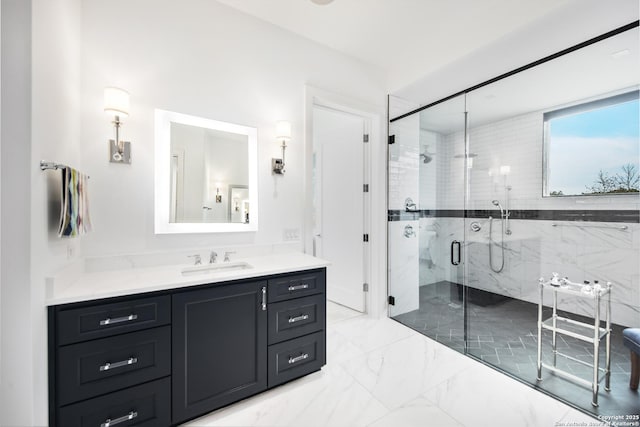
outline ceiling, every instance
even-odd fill
[[[640,30],[635,28],[514,75],[471,92],[465,101],[462,96],[422,111],[420,120],[422,128],[444,134],[460,131],[464,128],[464,110],[469,111],[469,126],[474,127],[535,111],[553,110],[576,103],[604,97],[636,89],[640,83]]]
[[[399,88],[469,53],[537,20],[572,1],[570,0],[341,0],[335,0],[327,5],[318,5],[309,0],[218,0],[219,2],[368,63],[379,67],[387,73],[389,89]]]

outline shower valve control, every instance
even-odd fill
[[[471,231],[477,232],[481,231],[482,227],[481,226],[478,222],[475,221],[470,224]]]

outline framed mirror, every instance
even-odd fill
[[[155,114],[155,234],[180,233],[198,233],[258,231],[257,146],[257,129],[245,126],[156,109]]]

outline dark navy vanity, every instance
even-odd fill
[[[169,426],[176,425],[320,369],[326,363],[326,268],[316,269],[191,286],[152,292],[55,305],[48,307],[49,340],[49,425],[69,427],[84,426],[100,427],[123,426]]]

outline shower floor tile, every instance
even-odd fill
[[[543,369],[543,380],[537,383],[537,304],[506,298],[494,304],[484,305],[468,304],[467,353],[527,382],[536,388],[549,393],[593,415],[637,415],[640,411],[640,393],[629,390],[630,358],[628,350],[622,344],[622,326],[612,325],[611,346],[611,392],[604,391],[604,380],[600,383],[599,407],[595,408],[591,405],[591,389],[559,377]],[[420,287],[420,304],[419,309],[392,318],[441,343],[461,352],[465,352],[464,337],[464,316],[462,304],[457,297],[457,285],[449,282],[439,283]],[[593,362],[593,347],[579,340],[558,334],[557,349],[561,352],[587,362]],[[592,368],[558,356],[557,366],[588,380],[592,377]],[[552,365],[551,346],[551,332],[543,331],[543,362]],[[593,320],[569,313],[559,313],[564,316],[588,322]],[[600,350],[600,366],[604,366],[604,344]],[[550,317],[551,309],[545,307],[543,317]]]

